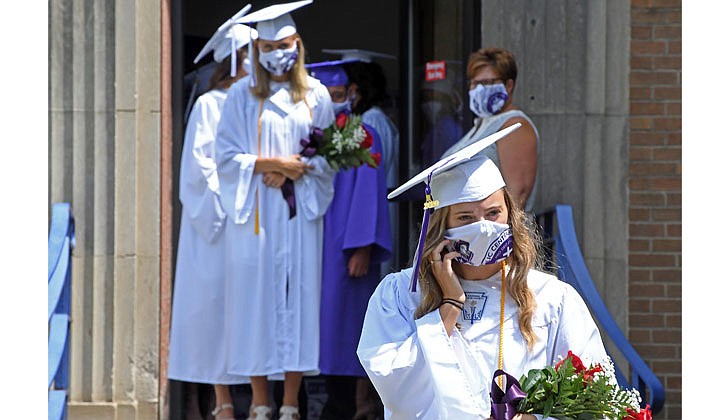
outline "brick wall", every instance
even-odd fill
[[[656,419],[682,419],[681,309],[682,305],[681,218],[681,160],[682,150],[681,105],[682,12],[680,0],[631,0],[631,38],[629,183],[629,338],[636,349],[662,381],[666,392],[665,406]]]

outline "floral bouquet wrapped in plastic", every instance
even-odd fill
[[[371,153],[371,148],[373,144],[372,134],[363,126],[361,116],[353,114],[340,113],[332,125],[322,130],[316,127],[312,128],[309,138],[300,140],[303,147],[301,155],[309,157],[316,155],[323,156],[335,171],[353,168],[366,164],[374,168],[378,166],[381,160],[381,153]]]
[[[492,407],[492,417],[498,420],[512,418],[516,413],[539,414],[546,418],[589,420],[594,419],[637,420],[652,420],[649,404],[645,409],[640,407],[641,398],[637,390],[621,388],[615,380],[613,363],[608,359],[602,364],[594,364],[586,368],[578,356],[569,351],[567,357],[554,366],[549,366],[542,369],[533,369],[521,377],[519,381],[501,371],[496,372],[491,391]],[[503,390],[496,379],[499,373],[507,377],[507,386]]]

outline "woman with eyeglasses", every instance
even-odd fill
[[[476,116],[473,128],[461,139],[444,153],[443,157],[448,156],[482,138],[510,125],[521,123],[522,127],[512,134],[508,142],[499,142],[488,147],[482,154],[494,161],[502,173],[507,186],[513,196],[517,206],[527,212],[533,212],[537,175],[539,134],[532,120],[514,104],[513,98],[518,70],[513,52],[500,48],[483,48],[471,53],[467,66],[467,74],[469,81],[469,95],[470,109]]]

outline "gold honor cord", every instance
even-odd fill
[[[257,122],[257,149],[258,157],[260,157],[261,136],[262,122],[261,118],[262,114],[264,100],[260,98],[259,105],[259,112]],[[259,235],[259,221],[258,198],[258,191],[256,188],[256,199],[255,220],[254,231],[255,235]]]
[[[506,274],[506,263],[505,258],[501,263],[501,291],[500,314],[499,339],[498,369],[503,371],[503,335],[504,323],[505,301],[505,296],[506,290],[505,286]],[[499,377],[499,381],[501,389],[504,389],[504,384],[503,382],[505,374]]]

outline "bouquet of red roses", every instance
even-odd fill
[[[569,351],[567,357],[555,365],[540,369],[533,369],[521,377],[520,382],[521,389],[525,395],[518,405],[517,412],[521,413],[540,414],[561,419],[601,419],[648,420],[652,419],[649,404],[645,409],[640,408],[641,397],[635,389],[630,390],[622,388],[617,384],[614,374],[614,367],[610,359],[601,364],[593,364],[587,368],[578,356]]]
[[[374,168],[378,166],[381,160],[381,154],[370,152],[373,142],[372,134],[363,126],[361,115],[340,113],[332,125],[324,129],[314,127],[311,131],[309,138],[300,140],[303,147],[301,154],[310,157],[316,155],[322,155],[334,170],[344,170],[360,166],[365,163]]]

